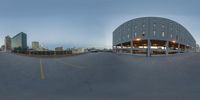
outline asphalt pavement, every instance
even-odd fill
[[[91,53],[69,57],[53,58],[40,58],[23,56],[7,53],[0,52],[0,100],[200,100],[200,53],[190,53],[177,55],[167,56],[146,57],[142,56],[118,54],[112,53]]]

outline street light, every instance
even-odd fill
[[[174,41],[173,39],[172,43],[176,43],[175,39]]]
[[[136,41],[140,41],[142,39],[140,38],[136,38]]]

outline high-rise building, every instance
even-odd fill
[[[12,41],[11,46],[13,50],[15,49],[19,49],[24,50],[28,48],[27,45],[27,37],[26,33],[22,32],[19,33],[12,38],[11,41]]]
[[[36,49],[40,48],[39,43],[40,42],[34,41],[32,43],[32,49],[36,50]]]
[[[10,36],[6,36],[5,38],[5,42],[4,40],[5,44],[4,43],[5,46],[5,51],[11,51],[11,37]]]

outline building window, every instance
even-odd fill
[[[137,37],[137,33],[135,31],[134,36],[135,37]]]
[[[165,33],[163,31],[162,33],[162,37],[164,37]]]
[[[173,25],[174,24],[170,23],[170,29],[173,30]]]
[[[145,36],[145,32],[143,30],[142,36]]]
[[[145,24],[141,25],[144,27],[145,27]]]
[[[127,37],[128,37],[128,40],[130,38],[129,33]]]
[[[179,40],[178,35],[176,35],[176,40]]]
[[[155,36],[156,35],[156,31],[153,31],[153,35]]]
[[[170,37],[172,38],[173,37],[172,33]]]
[[[163,28],[166,26],[162,25],[162,29]]]
[[[156,24],[154,22],[153,27],[156,27]]]

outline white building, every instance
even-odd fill
[[[39,43],[38,41],[33,41],[32,44],[32,49],[35,50],[39,48],[40,48]]]
[[[73,48],[72,50],[72,54],[76,54],[85,53],[85,49],[83,48]]]

